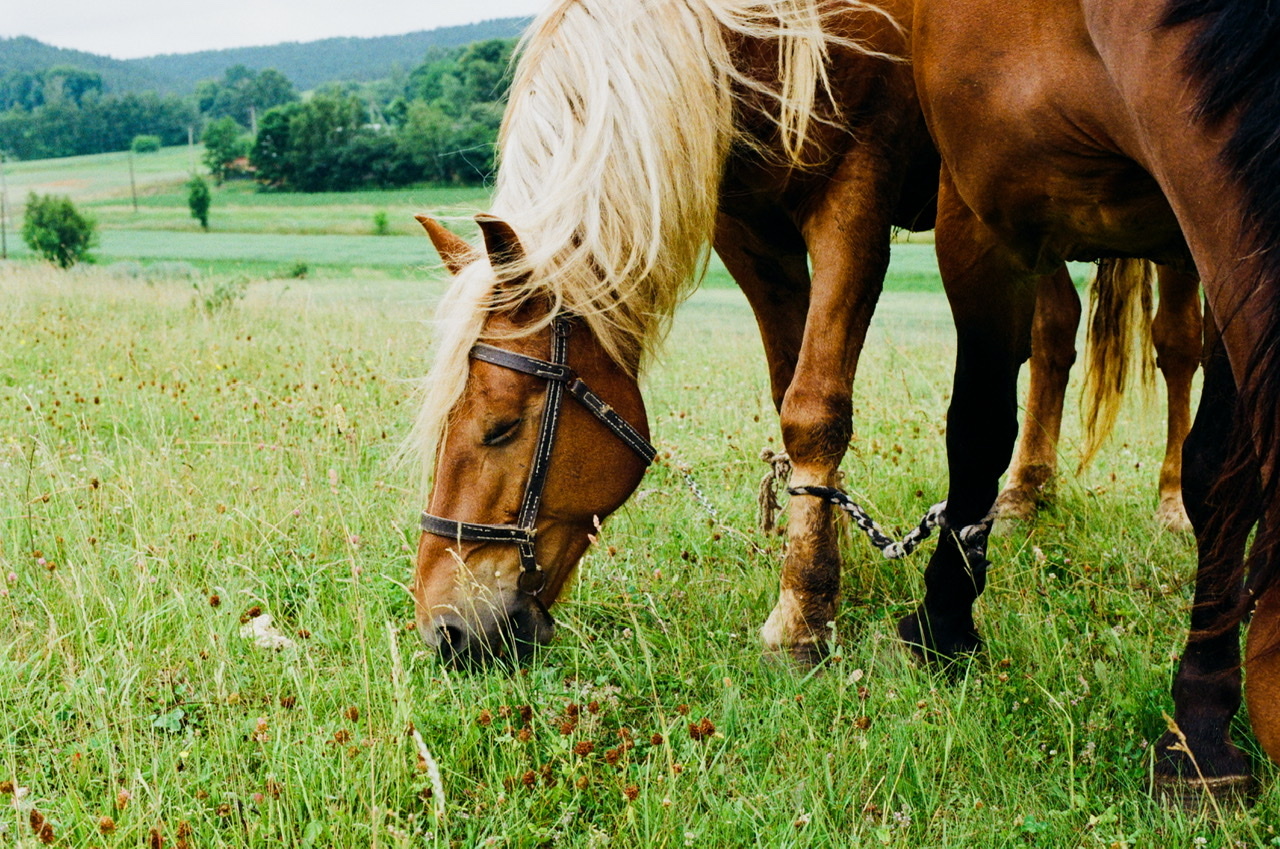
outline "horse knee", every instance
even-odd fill
[[[823,463],[838,464],[845,452],[852,434],[852,411],[851,398],[848,394],[836,395],[802,392],[793,385],[782,405],[781,426],[784,444],[794,464]]]

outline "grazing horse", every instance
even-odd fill
[[[602,520],[632,493],[653,455],[636,375],[713,244],[754,308],[768,359],[772,390],[797,485],[831,486],[851,435],[851,383],[888,262],[892,226],[931,225],[938,163],[920,113],[906,51],[909,0],[869,5],[849,0],[557,0],[535,21],[523,42],[499,141],[500,161],[491,215],[478,217],[486,248],[479,252],[430,219],[423,222],[447,266],[458,274],[441,307],[443,330],[414,441],[434,468],[413,586],[420,634],[449,661],[466,665],[506,652],[520,656],[552,635],[551,606]],[[789,505],[788,543],[778,602],[761,631],[766,645],[812,663],[829,639],[839,584],[840,557],[832,512],[816,499],[796,498]]]
[[[1005,485],[996,503],[1001,516],[1023,519],[1031,517],[1052,486],[1057,470],[1057,451],[1070,368],[1076,360],[1075,340],[1082,314],[1080,298],[1065,268],[1039,279],[1033,322],[1029,389],[1019,439]],[[1148,309],[1132,317],[1145,332],[1137,343],[1145,346],[1149,334],[1156,365],[1164,377],[1168,410],[1165,453],[1158,478],[1157,521],[1174,532],[1192,529],[1182,498],[1182,447],[1191,425],[1191,389],[1203,348],[1199,280],[1194,274],[1158,266],[1159,299],[1153,320]],[[1088,340],[1089,352],[1087,378],[1082,396],[1085,442],[1080,467],[1087,466],[1111,430],[1125,385],[1127,351],[1131,328],[1118,313],[1146,303],[1151,287],[1146,277],[1149,263],[1111,260],[1102,264],[1094,285],[1107,287],[1098,293],[1121,296],[1094,300]],[[1135,281],[1112,281],[1107,278],[1117,272],[1135,273]],[[1151,371],[1143,347],[1143,378]]]
[[[1246,659],[1252,726],[1267,753],[1280,757],[1280,593],[1274,548],[1280,528],[1280,405],[1280,66],[1273,51],[1280,40],[1280,12],[1260,0],[1043,0],[1013,5],[994,0],[915,0],[912,51],[919,99],[942,160],[936,236],[940,268],[957,327],[957,367],[947,435],[950,480],[946,520],[954,527],[977,521],[991,506],[1016,438],[1016,373],[1029,354],[1038,279],[1068,260],[1139,256],[1199,276],[1220,341],[1206,367],[1205,396],[1186,445],[1183,490],[1201,551],[1190,635],[1173,684],[1175,732],[1157,742],[1156,781],[1171,795],[1233,792],[1250,785],[1249,765],[1228,734],[1241,694],[1238,630],[1245,612],[1254,608]],[[926,568],[924,602],[899,624],[899,633],[925,657],[944,660],[979,647],[971,607],[985,583],[986,562],[947,533]],[[1258,524],[1245,582],[1245,544],[1254,521]]]

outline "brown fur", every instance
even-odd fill
[[[1275,84],[1274,41],[1254,37],[1258,32],[1275,33],[1275,20],[1258,21],[1249,4],[1168,0],[1047,0],[1012,5],[995,0],[917,0],[913,49],[920,100],[944,163],[939,203],[938,252],[962,347],[950,420],[952,498],[976,511],[1012,441],[1002,416],[1016,387],[1007,370],[1028,354],[1035,281],[1065,260],[1120,256],[1139,257],[1197,273],[1221,331],[1231,370],[1241,387],[1243,422],[1262,461],[1264,519],[1259,534],[1264,550],[1280,530],[1275,457],[1280,456],[1275,387],[1280,386],[1280,280],[1274,260],[1277,226],[1275,180],[1245,181],[1252,169],[1274,169]],[[1200,628],[1189,639],[1175,691],[1174,716],[1205,775],[1232,783],[1249,769],[1227,733],[1239,699],[1239,679],[1230,654],[1205,639]],[[926,601],[906,628],[928,619],[936,643],[967,638],[973,596],[954,557],[935,558],[926,573]],[[1190,762],[1166,737],[1157,746],[1156,772],[1174,781],[1195,782]],[[1239,620],[1232,597],[1214,606],[1228,629]],[[978,384],[976,365],[999,377],[998,392]],[[1245,70],[1224,61],[1235,53]],[[1201,569],[1199,587],[1214,580]],[[1223,645],[1235,634],[1218,630]],[[1259,666],[1261,679],[1276,670]]]

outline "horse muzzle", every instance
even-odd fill
[[[519,594],[504,610],[496,611],[481,622],[468,622],[454,613],[440,614],[419,628],[423,639],[438,652],[442,661],[455,669],[479,669],[495,663],[517,665],[526,661],[538,647],[548,644],[554,635],[554,620],[542,602],[533,595]]]

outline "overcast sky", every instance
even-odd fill
[[[0,0],[0,36],[26,35],[52,45],[120,58],[322,39],[330,37],[392,35],[509,16],[534,15],[545,0],[222,0],[208,5],[160,0]]]

